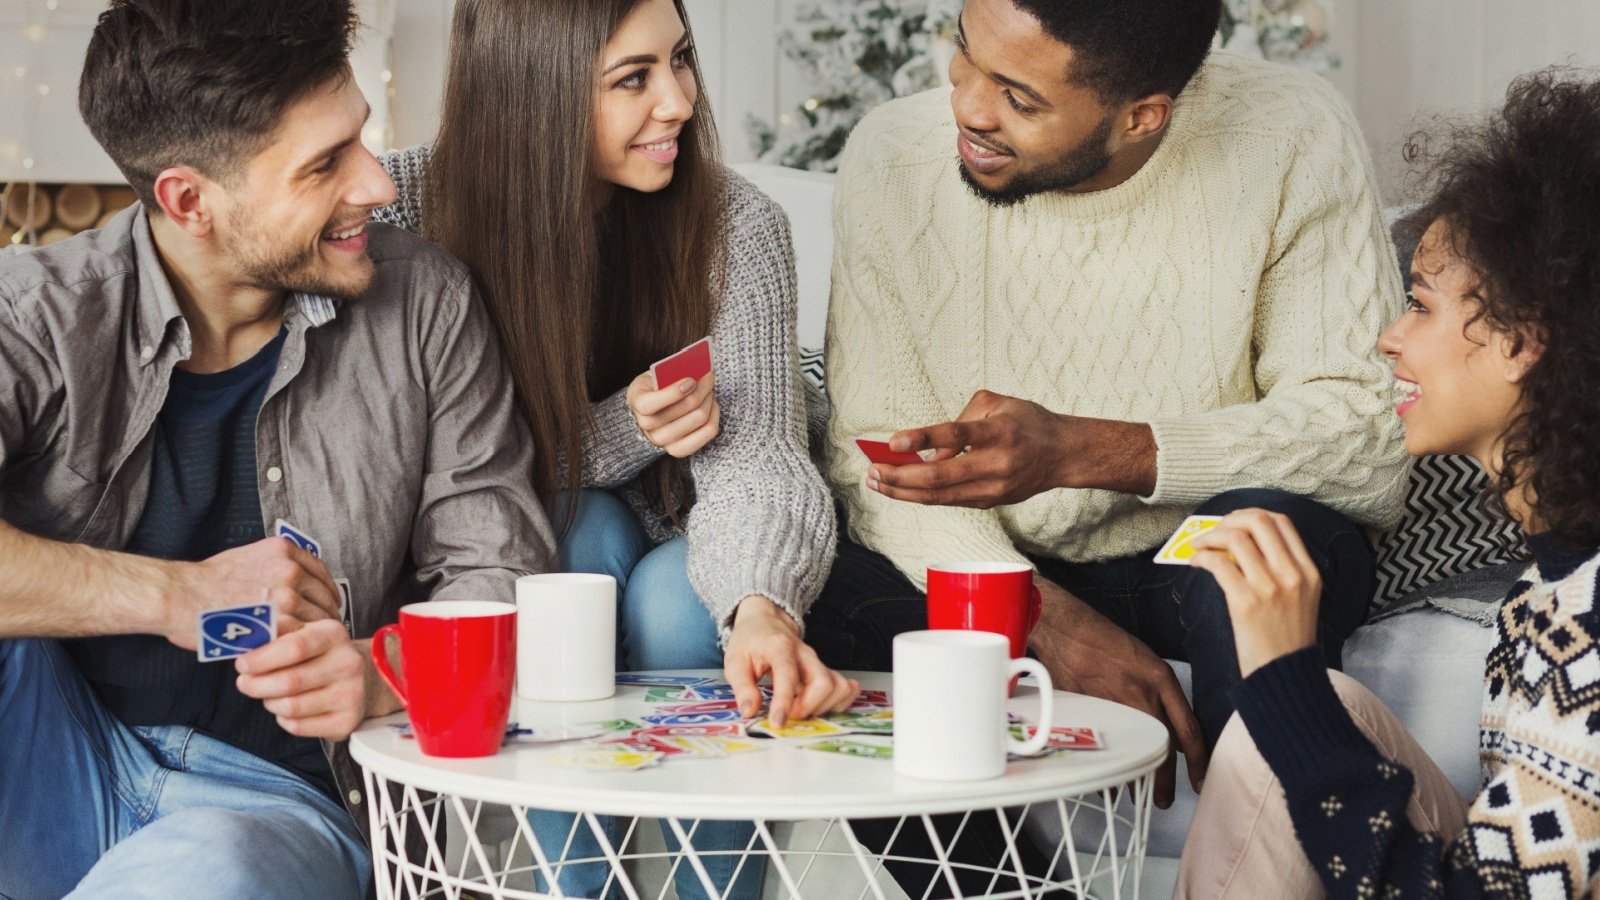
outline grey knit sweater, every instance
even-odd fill
[[[835,553],[836,522],[830,496],[807,452],[806,409],[795,334],[797,290],[789,223],[782,209],[741,176],[727,173],[728,273],[711,333],[717,398],[722,410],[720,434],[689,460],[696,502],[685,519],[689,580],[727,641],[728,623],[740,599],[755,593],[771,598],[799,623],[821,590]],[[618,490],[627,498],[657,543],[676,535],[669,519],[645,506],[636,485],[641,471],[665,453],[645,440],[627,407],[623,390],[593,404],[594,427],[583,438],[582,483],[587,487]],[[396,203],[376,212],[376,219],[419,232],[423,210],[422,179],[431,148],[421,146],[379,157],[399,189]]]

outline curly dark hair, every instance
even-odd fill
[[[1524,487],[1531,488],[1536,521],[1524,524],[1579,548],[1600,545],[1600,83],[1595,72],[1560,66],[1518,78],[1510,85],[1504,107],[1480,123],[1447,125],[1409,140],[1405,157],[1416,166],[1426,199],[1407,219],[1414,234],[1437,222],[1445,227],[1450,250],[1471,269],[1478,309],[1473,319],[1512,337],[1516,349],[1531,338],[1543,351],[1522,382],[1522,404],[1503,436],[1503,466],[1495,486],[1501,499]]]

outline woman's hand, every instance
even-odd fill
[[[645,372],[631,382],[626,393],[627,404],[641,430],[649,441],[675,458],[687,458],[697,452],[717,436],[720,430],[720,407],[714,395],[714,373],[709,373],[697,382],[688,378],[655,391],[653,373]]]
[[[800,626],[771,600],[758,594],[743,598],[735,614],[732,632],[725,654],[725,678],[734,689],[742,716],[754,716],[761,708],[760,678],[772,674],[772,695],[767,719],[779,727],[790,719],[800,720],[849,708],[860,693],[860,684],[824,666],[813,649],[800,640]]]
[[[1322,585],[1320,572],[1310,558],[1298,533],[1286,516],[1255,509],[1235,512],[1225,517],[1217,527],[1195,539],[1191,565],[1212,573],[1225,593],[1233,629],[1241,675],[1246,678],[1260,666],[1316,643],[1317,614]]]

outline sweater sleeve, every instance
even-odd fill
[[[697,498],[686,522],[689,579],[727,639],[729,621],[740,600],[753,594],[768,597],[799,623],[822,588],[835,552],[836,519],[828,493],[807,452],[805,401],[796,342],[797,288],[789,223],[780,208],[751,185],[730,172],[728,271],[712,334],[721,418],[720,434],[690,460]]]
[[[892,250],[874,198],[881,190],[869,117],[852,137],[841,160],[835,198],[835,238],[832,283],[826,331],[825,384],[832,412],[825,452],[827,478],[846,509],[852,539],[891,560],[912,583],[924,589],[929,564],[961,559],[980,559],[1029,564],[1007,535],[996,511],[925,505],[892,500],[865,487],[868,460],[854,444],[855,437],[883,437],[901,429],[953,419],[959,411],[946,409],[938,401],[922,355],[912,343],[908,323],[915,315],[899,292],[893,273],[902,262]]]
[[[1400,423],[1391,411],[1392,376],[1376,345],[1377,335],[1401,313],[1402,288],[1361,135],[1343,103],[1330,98],[1324,126],[1304,135],[1281,173],[1282,210],[1274,227],[1257,299],[1253,340],[1257,402],[1150,422],[1158,448],[1158,485],[1146,502],[1156,505],[1195,506],[1228,489],[1267,486],[1314,498],[1367,525],[1388,526],[1398,520],[1408,466]]]
[[[584,487],[614,489],[629,483],[654,461],[664,455],[665,451],[651,443],[642,431],[628,406],[625,388],[591,404],[592,426],[584,431],[582,438],[582,465],[581,480]]]

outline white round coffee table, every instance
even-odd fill
[[[648,860],[692,870],[711,897],[717,895],[703,863],[712,854],[765,858],[783,897],[841,897],[835,876],[825,894],[806,891],[817,862],[842,859],[860,876],[848,896],[886,900],[887,862],[926,864],[953,897],[1032,898],[1051,890],[1071,890],[1075,896],[1136,897],[1145,853],[1155,771],[1167,753],[1167,732],[1153,717],[1108,701],[1058,691],[1054,696],[1055,724],[1097,728],[1106,748],[1012,762],[1000,779],[945,784],[898,776],[891,762],[804,750],[794,743],[773,741],[773,748],[714,759],[669,760],[641,771],[604,772],[552,767],[539,759],[558,745],[509,744],[493,757],[459,760],[425,757],[415,743],[388,726],[405,721],[404,713],[367,722],[349,741],[353,758],[365,768],[377,890],[380,899],[474,896],[515,899],[563,895],[536,893],[532,872],[551,873],[561,864],[562,846],[541,847],[525,815],[529,809],[576,813],[573,828],[585,827],[597,837],[604,856],[564,863],[607,862],[617,891],[630,900],[667,896],[669,878],[650,888],[635,883],[629,872]],[[511,717],[522,725],[569,725],[648,714],[644,687],[620,687],[612,699],[580,703],[515,702]],[[850,820],[899,818],[899,828],[925,829],[934,851],[931,858],[894,856],[894,839],[879,853],[859,841]],[[1054,816],[1063,838],[1046,871],[1025,871],[1015,838],[1024,818]],[[981,866],[962,860],[955,847],[973,816],[995,816],[1006,850]],[[695,825],[701,819],[750,821],[756,831],[748,846],[736,851],[695,849]],[[679,849],[646,851],[634,846],[637,819],[661,818],[678,838]],[[827,823],[814,847],[786,846],[773,836],[776,823],[801,820]],[[1106,825],[1096,847],[1074,847],[1072,823],[1082,816],[1100,817]],[[490,817],[506,820],[515,824],[509,848],[480,840],[480,826]],[[1025,679],[1008,709],[1036,722],[1038,691]],[[956,870],[992,875],[989,892],[963,894],[956,883]],[[624,838],[613,846],[599,827],[597,815],[630,819]],[[888,673],[850,673],[870,689],[893,690]],[[954,834],[938,834],[932,815],[963,814]],[[452,820],[467,846],[444,847],[445,822]],[[661,673],[721,677],[718,671]]]

